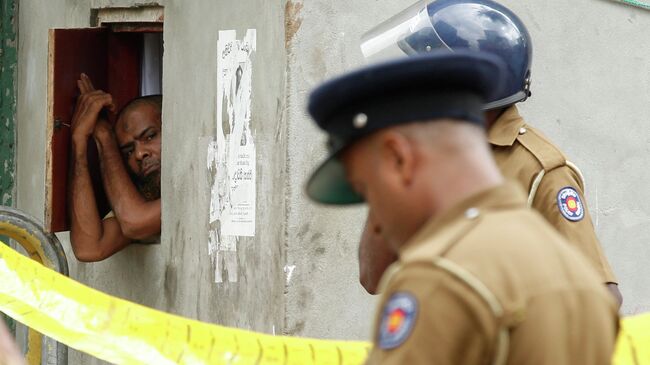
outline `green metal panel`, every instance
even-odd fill
[[[17,60],[17,0],[0,0],[0,204],[8,206],[13,205],[13,199],[15,168],[15,112],[16,108],[15,87]],[[16,329],[13,321],[7,320],[12,332]]]
[[[15,85],[17,58],[17,38],[16,34],[17,8],[17,0],[0,0],[0,125],[0,205],[11,206],[14,186],[15,158],[15,112],[16,108]]]

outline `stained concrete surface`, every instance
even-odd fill
[[[325,153],[325,141],[304,112],[309,91],[323,80],[363,64],[358,45],[362,33],[407,5],[412,1],[358,0],[262,1],[167,0],[158,2],[165,7],[163,141],[163,227],[160,245],[132,247],[101,263],[77,264],[70,251],[66,234],[60,235],[69,256],[72,277],[106,292],[157,308],[206,321],[261,331],[328,338],[369,339],[374,300],[362,290],[357,279],[357,242],[365,215],[363,206],[340,209],[317,206],[306,200],[302,190],[305,179]],[[555,141],[584,172],[587,182],[587,197],[604,249],[619,279],[625,300],[623,312],[629,314],[650,310],[650,265],[650,192],[646,187],[650,174],[646,168],[650,139],[647,129],[650,100],[650,12],[604,0],[506,1],[502,2],[517,12],[528,26],[534,41],[533,97],[520,107],[525,118]],[[206,164],[206,140],[216,132],[216,50],[218,30],[236,29],[240,39],[248,28],[257,28],[257,52],[253,60],[253,127],[258,153],[257,213],[257,237],[241,239],[238,248],[239,282],[214,284],[214,268],[207,253],[209,185]],[[91,7],[130,6],[140,2],[129,0],[22,0],[20,4],[17,148],[17,206],[42,219],[44,210],[46,94],[47,86],[47,28],[89,26]],[[73,351],[70,364],[101,363]]]

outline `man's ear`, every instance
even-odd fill
[[[416,161],[416,151],[410,140],[402,134],[395,131],[387,131],[382,136],[380,143],[382,163],[390,169],[397,173],[401,182],[409,186],[412,182],[414,177]]]

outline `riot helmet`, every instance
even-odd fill
[[[454,50],[467,49],[495,54],[505,61],[508,71],[507,86],[502,94],[486,103],[485,109],[491,109],[510,105],[524,100],[530,96],[532,45],[529,33],[523,23],[514,13],[504,6],[491,0],[421,0],[398,14],[365,33],[362,38],[361,49],[364,56],[369,62],[406,55],[410,56],[429,52],[440,49]]]

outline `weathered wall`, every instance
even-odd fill
[[[285,61],[283,7],[264,0],[234,2],[221,0],[187,1],[162,1],[165,8],[163,95],[163,164],[162,168],[163,226],[160,245],[130,247],[104,262],[91,264],[77,263],[69,248],[67,234],[59,235],[68,253],[71,277],[100,290],[159,309],[210,322],[267,332],[282,331],[284,316],[283,304],[284,282],[284,201],[286,144],[283,118]],[[238,281],[215,284],[214,266],[208,253],[208,222],[210,191],[207,164],[207,141],[216,135],[216,89],[217,37],[220,30],[237,29],[237,39],[241,39],[249,28],[257,29],[257,50],[253,57],[252,130],[257,149],[258,163],[257,235],[253,238],[242,238],[237,245]],[[141,1],[81,1],[22,0],[20,11],[20,33],[18,117],[18,207],[43,220],[44,186],[48,29],[56,27],[86,27],[90,25],[91,9],[111,5],[130,6]],[[98,362],[73,351],[70,364],[90,364]]]
[[[534,40],[533,97],[521,107],[524,116],[561,146],[573,161],[581,167],[586,177],[589,204],[607,255],[619,279],[625,300],[623,312],[627,314],[650,310],[650,267],[646,264],[650,257],[650,192],[646,187],[650,179],[647,167],[647,155],[650,138],[647,129],[650,101],[650,12],[604,0],[546,1],[526,1],[502,0],[504,4],[512,8],[528,26]],[[338,209],[318,207],[305,200],[302,188],[308,174],[325,153],[324,136],[318,133],[305,114],[306,98],[310,89],[323,80],[363,63],[357,42],[365,31],[414,2],[410,0],[376,1],[311,0],[292,4],[290,13],[300,26],[291,27],[291,42],[288,47],[289,167],[288,265],[296,265],[288,291],[287,304],[289,334],[369,339],[369,320],[374,310],[371,299],[362,293],[357,283],[356,245],[364,212],[360,209]]]
[[[326,79],[362,64],[362,58],[358,46],[361,35],[389,14],[396,12],[407,5],[408,1],[367,1],[317,1],[287,2],[286,12],[291,25],[287,30],[288,42],[288,102],[289,150],[287,157],[289,166],[288,227],[287,265],[295,266],[287,295],[287,333],[294,335],[304,335],[331,338],[368,339],[370,334],[370,319],[374,309],[374,302],[358,283],[357,245],[366,211],[361,207],[335,208],[318,206],[307,200],[304,194],[304,183],[313,169],[325,155],[325,137],[315,127],[306,114],[306,99],[311,90]]]

